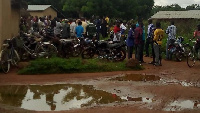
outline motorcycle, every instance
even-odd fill
[[[64,58],[67,57],[65,58],[71,57],[69,56],[75,57],[79,56],[84,48],[85,48],[90,45],[91,40],[87,38],[81,38],[79,39],[60,39],[59,41],[60,43],[58,49],[59,47],[58,51],[59,49],[59,55]]]
[[[83,59],[86,59],[94,57],[96,55],[97,55],[99,59],[106,59],[112,61],[122,61],[126,58],[126,54],[125,47],[126,45],[124,41],[119,42],[107,41],[99,41],[95,40],[94,42],[93,40],[93,45],[88,47],[87,48],[83,50],[82,55],[81,55]]]
[[[182,58],[187,56],[187,54],[189,51],[191,47],[190,47],[188,43],[184,44],[183,45],[184,38],[180,36],[176,39],[171,39],[171,41],[168,48],[169,53],[169,57],[171,57],[168,59],[172,59],[173,54],[174,55],[176,59],[176,61],[182,61]]]

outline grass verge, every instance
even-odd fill
[[[127,61],[119,62],[111,62],[98,59],[88,59],[74,58],[66,59],[55,57],[54,58],[46,59],[43,58],[32,61],[30,63],[28,66],[18,71],[18,74],[22,74],[22,75],[26,74],[30,75],[41,74],[52,74],[71,73],[75,73],[94,72],[103,72],[118,71],[137,70],[142,70],[143,68],[142,66],[138,65],[134,67],[130,68],[126,67],[126,65],[125,65]]]

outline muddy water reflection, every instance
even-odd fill
[[[186,100],[183,101],[179,100],[180,101],[175,101],[171,103],[165,108],[163,109],[166,111],[180,111],[184,109],[193,109],[200,108],[200,101],[196,101]]]
[[[69,84],[67,85],[47,85],[41,86],[37,85],[21,86],[0,86],[0,103],[8,105],[22,108],[30,110],[43,111],[56,111],[67,110],[77,108],[81,108],[81,107],[93,105],[98,104],[106,104],[116,102],[122,102],[122,99],[114,94],[109,93],[104,91],[94,89],[93,86],[79,85],[75,85]]]
[[[125,76],[117,77],[110,80],[126,81],[155,81],[160,80],[160,77],[158,76],[152,75],[148,75],[134,74],[126,74]]]

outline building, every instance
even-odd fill
[[[0,0],[0,49],[2,44],[5,39],[12,38],[13,36],[17,36],[19,32],[19,28],[20,14],[20,4],[21,0]]]
[[[183,20],[196,19],[200,19],[200,10],[189,10],[187,11],[160,11],[155,14],[151,17],[151,19],[156,20],[172,20],[170,19],[177,20],[181,20],[179,19]]]
[[[31,14],[29,15],[36,17],[34,16],[42,17],[51,15],[52,19],[53,18],[57,17],[57,11],[58,13],[57,8],[56,10],[53,6],[49,5],[28,5],[28,9],[26,10]]]

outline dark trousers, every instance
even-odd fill
[[[153,62],[155,62],[155,53],[153,45],[153,43],[151,43],[152,51]]]
[[[135,47],[135,60],[136,58],[139,62],[141,59],[141,44],[136,44]]]
[[[134,47],[132,46],[127,46],[128,58],[129,59],[131,59],[132,58],[133,50]]]
[[[149,56],[149,44],[151,47],[153,52],[153,48],[152,39],[151,38],[147,38],[146,41],[145,47],[146,55]]]
[[[139,59],[139,61],[143,61],[143,54],[145,41],[142,41],[140,45],[139,44],[140,49],[140,53],[138,54],[140,54]]]

